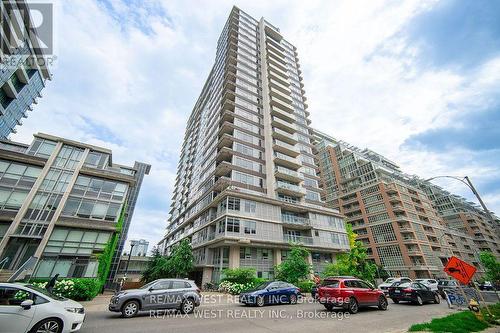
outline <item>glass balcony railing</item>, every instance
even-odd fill
[[[313,244],[313,239],[312,237],[304,236],[288,235],[284,235],[284,241],[288,243],[298,243],[302,244],[311,245]]]
[[[308,226],[310,225],[310,221],[308,218],[290,215],[282,214],[281,217],[282,222],[289,224],[303,225]]]
[[[283,189],[299,193],[304,193],[305,191],[306,190],[297,185],[291,184],[285,182],[279,181],[277,181],[276,186],[277,189]]]

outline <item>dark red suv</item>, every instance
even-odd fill
[[[342,307],[352,313],[357,313],[360,307],[373,306],[377,306],[381,310],[386,310],[388,306],[388,302],[386,297],[382,291],[374,288],[368,283],[362,280],[352,277],[329,277],[324,280],[321,287],[318,290],[318,299],[320,303],[324,305],[327,310],[331,310],[335,307]]]

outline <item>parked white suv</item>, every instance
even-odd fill
[[[32,332],[63,333],[76,332],[81,328],[85,315],[83,306],[77,302],[51,294],[47,290],[30,285],[24,284],[0,283],[0,331],[3,333],[21,333]]]
[[[415,282],[418,282],[423,284],[429,288],[433,291],[438,291],[438,284],[437,280],[433,279],[416,279]]]
[[[410,278],[406,277],[400,277],[396,278],[390,278],[386,279],[383,283],[378,286],[378,289],[382,290],[386,295],[388,293],[388,289],[392,284],[397,283],[403,283],[412,282],[412,280]]]

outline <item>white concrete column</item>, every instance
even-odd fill
[[[230,247],[229,258],[229,267],[230,269],[237,268],[240,266],[240,246],[232,246]]]
[[[278,266],[277,265],[281,264],[281,249],[275,249],[273,254],[274,256],[274,266]]]

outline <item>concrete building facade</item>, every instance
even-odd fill
[[[22,124],[22,120],[27,117],[27,111],[33,110],[33,105],[37,104],[47,80],[51,78],[46,59],[39,44],[38,40],[30,22],[29,10],[26,1],[14,0],[2,0],[0,4],[0,120],[0,139],[5,139],[12,133],[16,133],[16,127]]]
[[[132,240],[130,241],[131,245],[131,256],[146,256],[148,251],[149,243],[149,242],[143,239],[139,239],[141,240]]]
[[[99,263],[98,257],[108,245],[114,235],[121,232],[116,244],[124,241],[133,212],[136,196],[133,194],[139,190],[143,176],[149,172],[149,165],[137,162],[131,167],[112,163],[112,152],[107,149],[45,134],[38,133],[30,145],[7,141],[0,141],[0,260],[3,260],[3,268],[11,272],[20,268],[29,259],[34,257],[37,263],[33,271],[33,276],[42,278],[51,277],[58,273],[62,277],[93,277],[97,275]],[[118,265],[111,267],[111,276],[115,275]],[[119,256],[120,250],[118,245],[115,248],[115,256]],[[146,167],[142,175],[142,166]]]
[[[408,276],[412,278],[444,277],[443,266],[451,255],[455,255],[479,267],[479,258],[476,250],[473,236],[457,229],[450,228],[433,205],[432,201],[424,191],[412,182],[413,177],[404,174],[396,163],[368,149],[363,150],[319,132],[315,130],[315,136],[325,200],[330,207],[337,208],[344,214],[358,236],[358,240],[362,241],[368,249],[369,258],[382,267],[392,276]]]
[[[310,262],[319,273],[324,265],[335,260],[336,254],[349,248],[343,217],[337,210],[325,208],[321,198],[308,111],[296,48],[286,40],[278,29],[262,18],[258,21],[234,6],[218,41],[215,63],[189,119],[180,158],[167,231],[159,246],[166,255],[181,239],[190,239],[196,259],[196,279],[200,282],[219,281],[223,268],[246,267],[255,268],[259,277],[272,278],[275,266],[286,257],[291,243],[301,243],[312,251]]]

